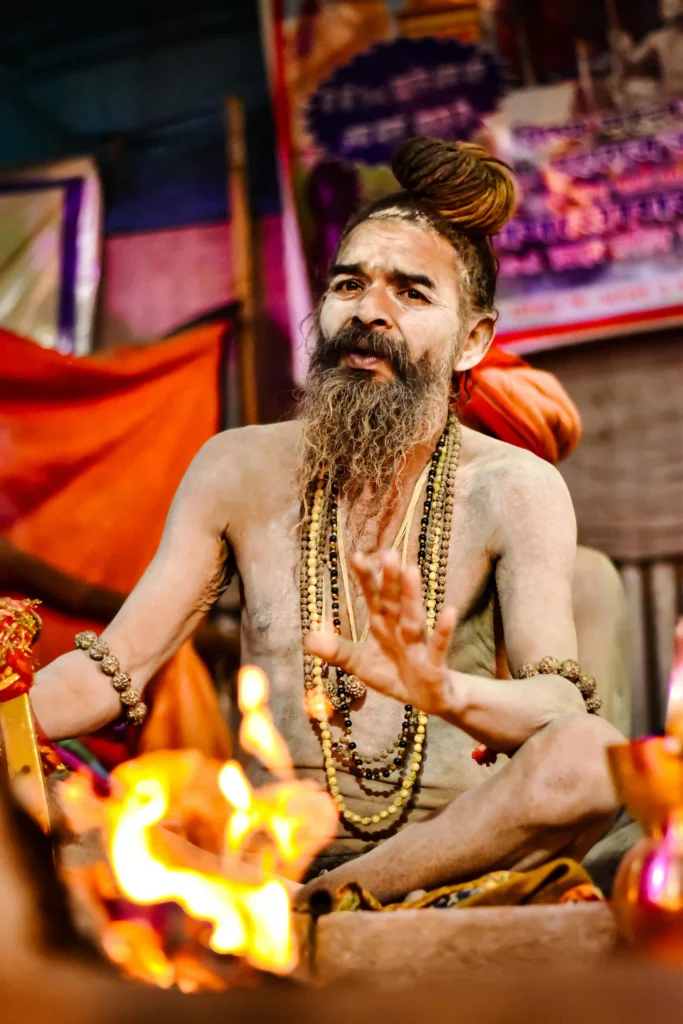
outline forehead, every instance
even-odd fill
[[[457,287],[458,275],[455,253],[449,242],[433,229],[396,218],[386,219],[369,219],[354,228],[341,247],[336,262],[347,264],[359,264],[365,273],[374,276],[397,270],[429,276],[438,287]]]

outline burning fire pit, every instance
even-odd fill
[[[262,671],[248,666],[239,673],[240,744],[245,753],[257,757],[275,778],[272,784],[254,791],[236,760],[222,764],[190,751],[152,753],[118,766],[106,782],[82,772],[55,786],[72,839],[59,858],[79,921],[84,923],[91,940],[123,975],[163,988],[176,987],[187,993],[241,985],[263,972],[290,977],[302,960],[290,898],[310,862],[336,832],[337,810],[332,799],[313,782],[296,779],[289,753],[268,711],[268,682]],[[333,914],[311,927],[304,921],[304,968],[317,980],[367,979],[369,967],[373,987],[398,987],[428,976],[431,967],[434,979],[466,970],[470,976],[538,968],[542,951],[547,966],[564,959],[583,966],[616,948],[617,934],[608,906],[462,909],[450,913],[440,910],[400,910],[385,914]],[[9,775],[23,777],[22,762],[33,764],[38,757],[26,693],[31,681],[29,609],[4,603],[4,623],[10,638],[19,638],[24,657],[0,660],[0,673],[10,697],[0,717],[7,752],[14,757]],[[84,862],[83,849],[94,840],[97,854]],[[18,717],[6,713],[15,700],[21,701]],[[680,720],[680,706],[672,699],[672,721]]]
[[[186,991],[223,987],[226,975],[220,956],[240,957],[253,968],[283,975],[295,970],[299,957],[289,898],[309,863],[335,832],[336,809],[330,797],[311,781],[295,779],[286,746],[275,729],[267,707],[268,683],[262,671],[249,667],[240,671],[238,686],[242,722],[239,737],[242,749],[258,757],[277,779],[272,785],[253,791],[238,762],[216,763],[193,751],[157,751],[125,763],[113,770],[107,792],[96,792],[89,777],[77,773],[60,785],[60,803],[71,831],[81,837],[96,829],[107,857],[88,867],[66,867],[65,878],[80,904],[98,924],[90,931],[104,952],[129,976],[165,987],[176,985]]]

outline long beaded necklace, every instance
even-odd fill
[[[409,704],[405,706],[401,729],[396,739],[383,750],[375,754],[361,754],[352,738],[351,702],[365,694],[365,685],[355,677],[326,665],[320,657],[304,654],[304,684],[308,714],[317,722],[328,787],[343,820],[355,825],[377,824],[398,812],[410,796],[420,773],[428,718]],[[444,601],[453,505],[454,484],[460,453],[460,428],[456,417],[451,413],[428,466],[426,493],[418,543],[418,564],[420,568],[428,631],[432,631]],[[346,601],[354,640],[355,628],[344,564],[342,539],[338,504],[339,486],[334,480],[327,489],[325,475],[321,474],[315,484],[302,532],[301,587],[302,635],[321,629],[325,619],[325,540],[322,535],[326,522],[330,529],[327,543],[333,632],[341,635],[339,574],[341,550]],[[399,777],[394,783],[399,791],[386,808],[373,815],[361,817],[350,810],[339,790],[335,759],[370,780],[389,779],[397,772]],[[425,475],[417,482],[415,495],[396,541],[404,540],[404,566],[412,512]],[[339,740],[333,742],[330,719],[335,709],[341,713],[344,730]],[[367,626],[361,641],[368,635]]]

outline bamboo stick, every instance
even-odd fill
[[[239,372],[243,423],[249,426],[259,422],[256,371],[256,308],[254,288],[254,258],[253,229],[249,205],[244,103],[238,96],[229,96],[225,104],[226,142],[228,166],[228,193],[231,224],[231,240],[234,295],[241,307],[239,330]]]

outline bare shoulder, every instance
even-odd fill
[[[206,443],[195,458],[196,472],[232,481],[250,478],[276,470],[278,475],[295,466],[298,445],[301,434],[301,424],[295,420],[281,423],[234,428],[217,434]]]
[[[206,442],[195,457],[179,488],[173,505],[185,508],[194,508],[211,528],[220,532],[240,519],[245,508],[252,517],[263,507],[265,501],[281,498],[284,492],[291,493],[297,462],[297,451],[302,426],[296,422],[284,422],[279,424],[252,426],[232,429],[219,433]]]
[[[469,488],[477,507],[486,511],[491,527],[499,537],[543,528],[551,532],[575,535],[575,519],[570,495],[561,474],[554,466],[530,452],[463,427],[462,468],[469,480]]]
[[[497,494],[506,499],[517,495],[530,495],[535,498],[547,490],[568,493],[561,475],[553,465],[526,450],[477,432],[469,428],[462,427],[462,464],[477,486],[487,489],[492,500]]]

